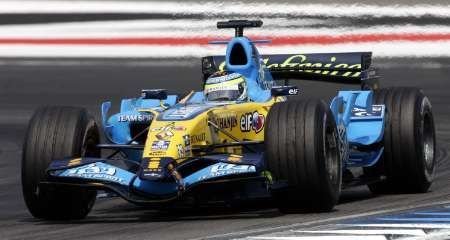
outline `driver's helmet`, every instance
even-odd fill
[[[224,71],[220,71],[213,74],[206,80],[204,87],[204,94],[207,101],[242,101],[247,100],[248,93],[247,92],[247,84],[244,76],[238,73],[228,73]]]

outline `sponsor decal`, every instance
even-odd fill
[[[143,175],[147,177],[153,177],[158,178],[162,176],[162,170],[163,170],[160,165],[161,162],[161,158],[149,158],[147,164],[145,165],[147,165],[143,170]]]
[[[168,117],[180,118],[184,118],[188,116],[189,114],[193,112],[194,109],[185,107],[180,108],[176,109],[169,114]]]
[[[222,129],[228,129],[232,130],[233,128],[237,126],[237,117],[235,113],[226,113],[222,114],[218,114],[213,118],[213,122],[217,125]]]
[[[175,131],[184,131],[187,129],[183,126],[174,126],[173,129]]]
[[[203,142],[206,141],[206,133],[202,133],[197,135],[192,135],[190,141],[193,144],[195,144],[199,142]]]
[[[191,104],[187,105],[182,105],[175,107],[169,109],[163,112],[158,118],[159,119],[167,121],[176,121],[185,119],[189,119],[211,108],[213,106],[202,104]]]
[[[162,159],[158,158],[151,158],[148,162],[147,169],[154,170],[160,169],[160,160]]]
[[[215,74],[224,74],[223,76],[211,77],[207,79],[206,84],[214,84],[223,82],[237,78],[241,77],[242,75],[238,73],[235,73],[227,74],[227,72],[223,71]]]
[[[259,133],[264,127],[265,121],[265,116],[262,114],[258,113],[258,111],[254,111],[256,112],[243,114],[240,119],[240,128],[242,132],[248,132],[252,130],[256,131],[255,132],[255,133]]]
[[[289,95],[297,95],[299,90],[298,88],[292,88],[288,90]]]
[[[255,166],[247,165],[240,165],[225,163],[220,163],[213,165],[210,170],[209,174],[202,176],[201,176],[199,180],[203,180],[211,178],[224,176],[234,174],[245,173],[254,172],[256,171]]]
[[[231,154],[227,159],[228,161],[235,162],[240,162],[242,160],[242,156],[241,155]]]
[[[184,131],[187,129],[183,126],[175,126],[175,122],[171,122],[171,123],[163,127],[153,128],[149,131],[155,132],[156,131],[170,130],[177,131]]]
[[[182,144],[178,144],[177,147],[178,154],[178,158],[184,158],[185,156],[185,150]]]
[[[190,156],[191,152],[190,152],[191,150],[191,146],[186,146],[185,149],[186,157]]]
[[[190,156],[191,152],[190,153],[191,149],[191,136],[189,135],[184,135],[183,138],[184,143],[185,147],[185,157],[186,157]]]
[[[286,59],[275,62],[271,62],[270,58],[263,59],[263,61],[267,66],[268,69],[272,70],[272,69],[276,70],[278,68],[293,68],[294,71],[296,67],[297,68],[325,68],[325,70],[322,69],[318,70],[296,70],[302,72],[308,72],[318,74],[335,76],[352,77],[360,77],[361,72],[347,71],[339,71],[333,70],[333,68],[346,69],[361,69],[361,64],[352,64],[337,62],[337,57],[331,55],[329,62],[309,62],[306,55],[299,54],[297,55],[289,55]],[[219,65],[219,70],[223,71],[225,67],[225,61]]]
[[[371,117],[382,117],[383,109],[383,105],[373,105],[371,111],[367,111],[366,109],[362,108],[354,107],[352,110],[351,116],[354,117],[358,118]]]
[[[73,177],[78,177],[92,179],[96,179],[114,182],[121,183],[125,183],[125,180],[119,177],[115,176],[116,174],[116,169],[112,167],[104,167],[100,166],[95,163],[91,163],[93,164],[90,164],[73,169],[69,169],[64,175],[64,176]]]
[[[167,150],[170,144],[170,141],[165,141],[161,140],[159,141],[154,141],[152,144],[152,151],[165,150]]]
[[[175,123],[173,122],[163,127],[155,128],[154,128],[149,131],[155,132],[153,131],[159,131],[155,136],[160,140],[168,140],[172,137],[174,136],[173,130],[174,131],[184,131],[186,130],[185,127],[181,126],[175,126]]]
[[[156,137],[160,140],[167,140],[174,136],[173,132],[166,130],[162,131],[161,132],[156,134]]]
[[[171,109],[166,111],[162,116],[164,120],[177,120],[184,119],[188,118],[209,108],[209,106],[201,105],[185,105],[187,106],[183,106],[176,108]]]
[[[272,86],[274,81],[266,81],[265,76],[265,71],[266,67],[265,64],[262,59],[259,59],[259,65],[260,65],[258,69],[258,73],[257,82],[261,88],[262,87],[264,89],[270,89],[271,86],[269,86],[270,84],[268,83],[272,83]]]
[[[118,122],[142,122],[146,123],[147,122],[151,122],[153,118],[153,115],[145,114],[132,114],[130,115],[119,115],[118,118]]]
[[[147,154],[150,156],[155,157],[164,156],[166,155],[166,151],[152,151]]]
[[[157,172],[145,172],[143,175],[146,177],[157,178],[161,178],[163,175],[163,173],[159,171]]]
[[[294,95],[298,95],[299,91],[299,89],[295,86],[275,86],[271,88],[271,92],[273,96],[285,96]]]
[[[68,164],[66,165],[69,166],[73,166],[81,164],[81,158],[78,158],[70,160]]]
[[[286,59],[280,64],[276,63],[268,65],[268,69],[284,68],[288,67],[289,68],[302,68],[302,67],[306,68],[310,67],[313,68],[317,67],[318,68],[327,68],[327,70],[298,70],[301,71],[314,73],[318,74],[329,75],[335,76],[334,75],[353,77],[359,77],[361,73],[360,72],[356,72],[349,71],[345,72],[339,71],[333,71],[333,68],[348,69],[361,69],[361,64],[355,64],[351,65],[344,63],[340,63],[336,64],[337,58],[333,56],[330,58],[329,63],[324,63],[320,62],[316,63],[308,62],[307,56],[301,54],[295,55],[290,56]],[[269,61],[269,59],[265,59],[265,63]]]
[[[189,146],[191,143],[191,139],[190,135],[184,135],[183,138],[185,146]]]
[[[239,90],[239,85],[237,84],[233,84],[235,85],[230,85],[226,86],[222,85],[216,85],[208,87],[205,87],[205,92],[206,94],[218,91],[222,91],[237,90],[235,91]]]

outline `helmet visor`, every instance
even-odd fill
[[[208,101],[233,101],[240,100],[245,92],[245,80],[242,77],[221,83],[211,84],[206,84],[204,92],[206,97]]]

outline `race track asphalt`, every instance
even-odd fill
[[[133,206],[120,199],[100,199],[86,220],[71,222],[51,222],[34,219],[26,210],[21,193],[20,172],[21,147],[28,119],[35,108],[43,104],[62,105],[77,105],[87,107],[91,113],[98,117],[100,103],[104,100],[112,99],[117,106],[121,97],[137,97],[141,88],[167,88],[181,93],[191,89],[199,89],[201,84],[198,60],[177,62],[153,60],[107,61],[67,61],[61,60],[51,61],[5,60],[0,62],[0,239],[169,239],[185,239],[202,238],[232,233],[298,223],[312,226],[324,221],[351,215],[369,213],[374,211],[394,209],[436,203],[450,199],[450,165],[448,161],[448,153],[450,149],[450,61],[446,59],[377,59],[383,77],[382,82],[383,86],[421,86],[432,102],[437,131],[438,151],[438,165],[436,179],[429,193],[423,194],[394,195],[374,196],[364,187],[345,190],[340,203],[333,212],[320,214],[292,214],[284,215],[272,208],[248,208],[232,209],[224,207],[206,208],[194,211],[188,210],[177,212],[162,212]],[[305,96],[317,96],[328,99],[340,88],[349,86],[325,83],[298,82],[301,92]],[[227,234],[225,238],[241,236]]]

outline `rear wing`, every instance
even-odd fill
[[[293,54],[263,55],[261,56],[266,66],[269,70],[275,80],[288,80],[292,79],[301,80],[312,80],[343,83],[346,84],[360,84],[362,90],[377,89],[379,85],[378,77],[375,69],[370,67],[372,52],[353,52],[351,53],[328,53],[306,54]],[[225,56],[208,56],[202,58],[202,71],[205,79],[211,74],[219,70],[225,70]]]

